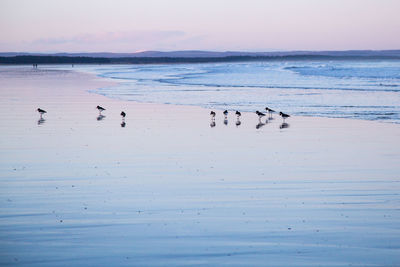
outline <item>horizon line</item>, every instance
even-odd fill
[[[68,54],[87,53],[98,53],[121,54],[140,54],[153,52],[160,53],[192,52],[196,52],[219,53],[278,53],[301,52],[346,52],[359,51],[357,52],[366,51],[373,51],[377,52],[384,51],[400,51],[400,48],[394,48],[392,49],[347,49],[331,50],[327,49],[321,50],[307,50],[303,49],[295,50],[260,50],[256,51],[240,50],[206,50],[196,49],[174,50],[145,50],[130,52],[125,52],[103,51],[76,51],[72,52],[68,51],[49,51],[45,52],[33,51],[0,51],[0,53],[21,53],[44,54],[55,54],[64,53]]]

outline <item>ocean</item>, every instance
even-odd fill
[[[281,111],[294,115],[347,118],[395,123],[400,123],[400,60],[337,60],[333,61],[323,60],[302,60],[300,61],[281,61],[225,63],[189,64],[129,65],[105,65],[78,67],[84,70],[118,82],[117,86],[100,88],[94,92],[108,97],[131,101],[184,105],[193,105],[215,110],[237,110],[251,112],[262,110],[267,106],[277,111]]]

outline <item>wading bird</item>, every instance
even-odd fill
[[[98,109],[99,113],[100,114],[102,114],[100,113],[106,109],[100,106],[95,107]]]
[[[279,114],[283,119],[284,122],[286,118],[290,117],[290,115],[280,112],[279,113]]]

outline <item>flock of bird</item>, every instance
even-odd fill
[[[40,108],[37,109],[38,113],[39,112],[41,119],[43,115],[44,114],[48,112]],[[99,115],[102,115],[102,112],[106,110],[106,109],[100,106],[98,106],[96,107],[99,112]],[[126,114],[123,110],[120,114],[123,119],[126,117]]]
[[[279,112],[279,114],[282,118],[285,123],[285,119],[286,119],[291,116],[282,112]],[[268,113],[270,118],[271,118],[273,113],[275,113],[275,111],[274,110],[267,107],[265,109]],[[266,114],[261,112],[257,110],[255,113],[258,115],[259,119],[260,119],[265,116],[266,116]],[[214,120],[216,115],[217,114],[213,111],[211,111],[210,114],[212,120]],[[241,114],[239,111],[236,111],[235,114],[239,120]],[[228,112],[228,110],[225,110],[223,113],[225,118],[227,118]]]
[[[105,116],[102,115],[102,112],[106,110],[106,109],[100,106],[96,107],[99,112],[99,117],[98,115],[97,120],[102,120]],[[40,119],[38,123],[43,123],[43,117],[42,119],[43,114],[47,113],[46,111],[38,107],[37,111],[38,111],[40,115]],[[125,127],[125,120],[126,114],[123,110],[120,114],[122,118],[122,120],[121,127]],[[279,115],[282,117],[284,124],[286,119],[291,116],[282,112],[279,112]],[[276,112],[275,111],[267,107],[265,109],[269,115],[270,118],[272,118],[272,114]],[[262,117],[266,116],[266,114],[261,112],[257,110],[255,113],[258,115],[260,121]],[[212,111],[211,110],[210,115],[213,123],[214,119],[215,120],[216,112]],[[238,120],[237,126],[240,122],[239,118],[241,117],[241,113],[238,111],[236,111],[235,114],[237,116]],[[228,114],[228,110],[223,111],[223,113],[226,121]],[[214,123],[215,126],[215,121]]]
[[[43,115],[48,112],[40,108],[38,108],[37,111],[38,111],[40,115],[40,120],[39,118],[38,124],[40,124],[44,123]],[[101,120],[106,117],[101,113],[106,110],[106,109],[100,106],[98,106],[96,107],[99,112],[99,117],[98,115],[97,120]],[[126,114],[123,110],[120,114],[122,118],[122,120],[121,127],[125,127],[126,124],[125,121]]]

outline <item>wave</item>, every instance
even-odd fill
[[[116,80],[119,84],[113,87],[100,89],[95,92],[110,97],[130,101],[199,106],[206,108],[248,111],[252,112],[267,106],[296,115],[329,117],[350,118],[400,123],[400,62],[327,62],[303,62],[273,62],[201,64],[134,66],[113,66],[100,68],[92,70],[100,76]]]
[[[347,68],[331,66],[290,66],[283,69],[293,71],[299,74],[307,76],[323,76],[327,77],[348,78],[359,78],[382,79],[400,79],[400,75],[398,67],[391,67],[377,68],[373,67],[365,68],[357,68],[355,67]]]
[[[320,87],[312,86],[292,86],[270,85],[255,85],[247,84],[243,85],[231,84],[222,84],[202,83],[180,82],[183,78],[178,80],[172,79],[160,79],[154,80],[160,83],[179,85],[196,86],[208,87],[221,88],[250,88],[281,89],[292,89],[315,90],[334,90],[357,91],[369,91],[376,92],[374,91],[385,92],[400,92],[400,89],[375,89],[361,88],[339,87],[324,87],[318,86]],[[389,87],[398,87],[397,85]]]

